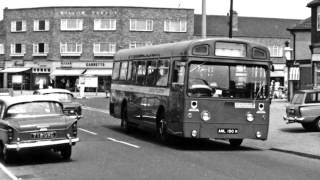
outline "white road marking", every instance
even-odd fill
[[[111,141],[123,144],[133,147],[138,149],[141,147],[127,142],[121,141],[108,137],[107,139]]]
[[[83,109],[93,111],[99,112],[107,114],[109,114],[109,110],[106,110],[94,108],[86,106],[82,106]]]
[[[1,163],[0,162],[0,167],[2,171],[6,173],[12,180],[21,180],[19,179],[11,172]]]
[[[99,135],[96,133],[82,128],[77,128],[80,130],[93,135]]]

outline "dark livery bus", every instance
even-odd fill
[[[266,140],[268,133],[270,104],[271,100],[269,96],[270,74],[272,67],[268,49],[258,44],[238,39],[216,38],[218,39],[202,39],[130,49],[121,50],[115,54],[114,60],[111,89],[110,114],[114,117],[121,119],[121,127],[128,132],[132,127],[153,128],[161,141],[166,141],[173,135],[188,138],[228,139],[232,146],[240,146],[244,138]]]

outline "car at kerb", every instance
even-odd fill
[[[295,93],[289,105],[286,106],[286,113],[283,118],[288,123],[300,123],[303,127],[305,130],[312,131],[320,131],[320,89],[314,89],[310,90],[300,90]]]
[[[77,136],[77,123],[78,119],[71,116],[68,116],[63,113],[63,104],[57,99],[49,96],[29,95],[27,96],[18,96],[12,97],[8,96],[4,97],[0,97],[0,155],[6,163],[17,153],[22,150],[33,149],[31,150],[48,149],[53,150],[60,153],[63,159],[68,160],[70,159],[72,152],[72,146],[76,144],[79,140]]]
[[[74,101],[75,99],[74,95],[68,90],[64,89],[54,88],[48,89],[39,89],[34,91],[33,94],[36,95],[48,95],[54,97],[58,99],[62,102],[64,109],[65,114],[71,116],[78,116],[82,117],[82,108],[80,103]]]

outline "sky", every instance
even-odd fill
[[[196,14],[202,14],[202,0],[0,0],[0,19],[3,19],[3,10],[6,6],[10,9],[38,7],[55,6],[127,6],[150,7],[177,8],[183,8],[194,9]],[[311,16],[311,9],[305,6],[313,0],[233,0],[233,9],[237,12],[239,16],[276,18],[293,19],[305,19]],[[225,15],[229,12],[230,6],[230,0],[206,0],[207,9],[206,10],[207,15]]]

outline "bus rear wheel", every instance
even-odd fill
[[[229,142],[232,147],[236,148],[240,147],[241,143],[242,145],[243,139],[229,139]]]

